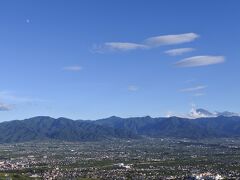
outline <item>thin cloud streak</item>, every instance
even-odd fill
[[[193,67],[206,66],[215,64],[219,64],[225,62],[225,57],[223,56],[192,56],[194,57],[186,58],[184,59],[179,61],[176,63],[174,64],[178,67]]]
[[[180,92],[192,92],[202,90],[207,88],[207,86],[200,85],[200,86],[193,87],[189,88],[181,89]]]
[[[80,66],[67,66],[63,68],[63,70],[70,71],[81,71],[82,69],[82,67]]]
[[[192,95],[196,97],[205,96],[205,93],[195,93],[196,94]]]
[[[150,49],[158,46],[171,45],[181,44],[184,43],[191,42],[198,38],[199,36],[198,34],[194,33],[185,33],[185,34],[165,35],[157,36],[148,38],[144,40],[140,43],[126,42],[106,42],[100,45],[94,45],[93,50],[93,52],[102,53],[108,52],[123,51],[128,51],[140,49]]]
[[[134,92],[139,90],[139,88],[138,87],[134,85],[130,85],[128,88],[128,90]]]
[[[165,35],[152,37],[145,40],[145,44],[148,44],[150,46],[154,46],[171,45],[181,44],[184,43],[191,42],[198,38],[199,36],[198,34],[194,33],[186,33],[184,34],[167,35]]]
[[[108,42],[104,44],[105,48],[115,51],[114,50],[126,51],[138,49],[144,49],[148,48],[148,46],[141,44],[134,43],[122,42]]]
[[[124,42],[107,42],[102,45],[95,45],[93,48],[93,52],[101,53],[112,52],[116,52],[118,51],[125,52],[133,50],[142,49],[148,49],[149,47],[145,45],[136,43]]]
[[[46,102],[46,100],[35,98],[26,97],[22,97],[18,96],[13,93],[9,91],[0,91],[0,99],[5,100],[3,101],[7,101],[19,103],[37,102]]]
[[[186,53],[191,52],[195,50],[194,48],[179,48],[177,49],[173,49],[165,51],[165,55],[166,54],[170,56],[178,56]]]
[[[8,111],[12,109],[12,108],[9,104],[1,103],[0,101],[0,111]]]

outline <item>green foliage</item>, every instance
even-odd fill
[[[109,118],[95,121],[80,121],[82,120],[75,121],[70,119],[62,118],[55,119],[50,117],[41,116],[19,121],[13,121],[0,123],[0,143],[22,142],[38,140],[49,140],[49,139],[65,141],[94,141],[118,138],[137,138],[145,136],[152,137],[165,137],[188,138],[200,139],[201,138],[224,137],[240,137],[240,117],[224,117],[222,116],[214,118],[204,118],[193,120],[182,118],[173,117],[169,118],[152,118],[148,116],[139,118],[129,118],[125,119],[113,116]]]

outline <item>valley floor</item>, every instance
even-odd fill
[[[35,142],[12,144],[0,144],[0,179],[81,179],[85,180],[94,179],[237,179],[240,175],[240,139],[209,139],[201,140],[177,139],[168,138],[164,139],[152,139],[148,138],[139,140],[114,140],[94,142],[76,142],[78,143],[49,141],[45,142]]]

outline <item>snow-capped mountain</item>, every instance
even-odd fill
[[[216,115],[219,116],[231,117],[234,116],[239,116],[239,114],[237,113],[226,111],[222,112],[215,112]]]
[[[211,112],[207,110],[200,108],[197,109],[193,108],[192,108],[188,116],[191,118],[195,119],[196,118],[211,117],[215,117],[222,116],[226,117],[239,116],[239,114],[237,113],[226,111],[222,112],[214,111],[216,112]]]

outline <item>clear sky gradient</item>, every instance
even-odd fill
[[[67,117],[75,119],[96,119],[114,115],[123,117],[136,116],[164,116],[169,113],[176,114],[187,112],[191,108],[191,104],[211,110],[239,112],[240,103],[239,99],[240,85],[240,22],[240,1],[210,0],[195,1],[189,0],[167,0],[163,1],[153,0],[70,0],[43,0],[39,1],[27,0],[1,0],[0,5],[0,121],[21,119],[39,115],[45,115],[55,117]]]

